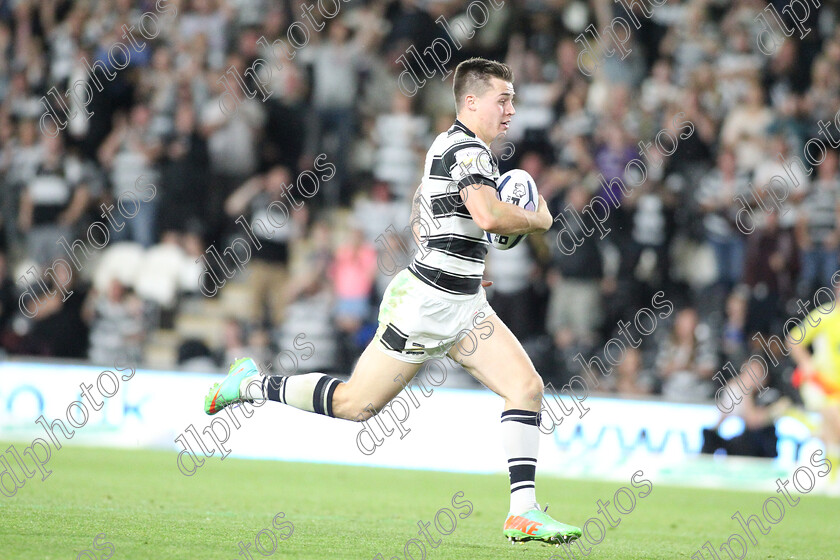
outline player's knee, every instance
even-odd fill
[[[515,394],[509,396],[510,399],[522,403],[528,403],[538,401],[541,399],[544,389],[542,377],[533,370],[529,375],[523,377],[521,381],[515,386],[514,390]]]
[[[535,372],[528,378],[524,385],[525,385],[524,389],[526,394],[529,398],[535,399],[541,397],[544,391],[544,384],[540,375]]]

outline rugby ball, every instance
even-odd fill
[[[520,169],[513,169],[501,176],[496,188],[497,196],[502,202],[516,205],[526,210],[536,212],[539,198],[535,182],[528,172]],[[515,235],[511,236],[486,232],[487,239],[494,248],[501,250],[505,250],[515,247],[525,235]]]

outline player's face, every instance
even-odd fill
[[[493,77],[491,81],[491,86],[478,100],[477,106],[480,125],[480,134],[485,142],[489,143],[500,134],[506,134],[515,111],[513,103],[514,99],[514,89],[512,83]]]

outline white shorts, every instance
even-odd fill
[[[496,313],[487,301],[484,288],[480,288],[478,293],[471,295],[448,294],[425,283],[406,268],[393,278],[386,289],[380,308],[378,319],[379,325],[373,342],[381,351],[404,362],[421,363],[431,358],[442,357],[462,338],[477,325]]]

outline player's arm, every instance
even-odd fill
[[[471,145],[453,152],[450,161],[444,155],[444,163],[449,170],[454,182],[452,186],[457,186],[461,200],[478,226],[489,233],[513,235],[547,232],[553,221],[542,195],[536,212],[525,210],[516,205],[502,202],[498,199],[495,180],[491,178],[493,173],[492,156],[487,149]]]
[[[497,197],[495,188],[485,184],[474,184],[460,189],[460,196],[476,224],[487,232],[505,235],[515,235],[546,232],[551,226],[553,221],[544,198],[540,195],[538,207],[536,212],[523,209],[516,205],[502,202]]]
[[[412,199],[411,214],[410,212],[409,222],[413,236],[417,240],[421,239],[421,234],[419,230],[419,226],[422,219],[420,214],[421,206],[422,188],[423,186],[421,182],[416,190]]]

